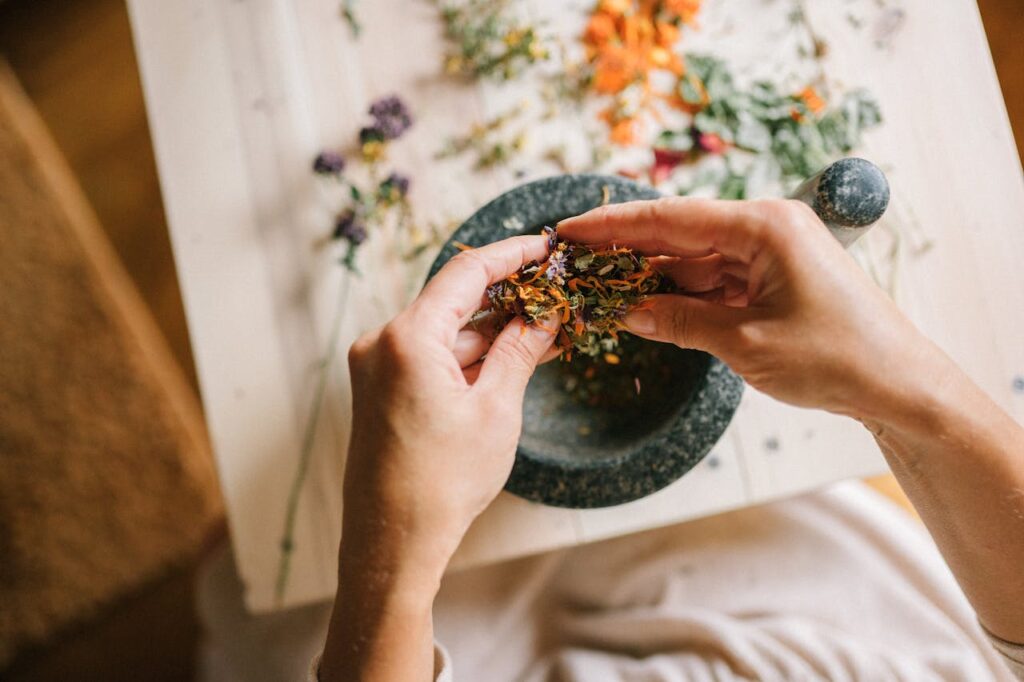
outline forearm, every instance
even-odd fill
[[[949,362],[926,374],[930,385],[918,392],[907,391],[885,416],[876,415],[861,419],[874,435],[897,478],[914,505],[984,625],[997,636],[1012,642],[1024,642],[1024,441],[1024,430],[1017,424],[955,366]]]
[[[432,620],[432,605],[443,569],[431,559],[417,557],[415,547],[377,536],[352,537],[356,533],[350,533],[348,541],[343,540],[339,556],[339,585],[320,668],[321,682],[354,682],[425,681],[433,679],[434,666]]]

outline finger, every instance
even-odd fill
[[[461,368],[466,368],[480,360],[490,347],[494,336],[470,329],[463,329],[458,332],[452,352]]]
[[[497,390],[510,393],[514,396],[521,396],[535,368],[551,347],[557,330],[557,324],[550,321],[540,321],[534,324],[527,324],[517,318],[507,325],[491,346],[485,358],[477,385],[487,390]]]
[[[424,331],[439,333],[449,348],[454,344],[457,332],[480,307],[482,297],[489,285],[507,277],[529,262],[543,260],[547,254],[547,238],[542,235],[514,237],[460,253],[450,260],[430,281],[407,312]]]
[[[630,332],[648,339],[673,343],[684,348],[693,348],[717,354],[730,346],[738,326],[748,315],[748,308],[734,308],[688,296],[673,294],[651,296],[625,316],[624,321]]]
[[[747,280],[730,275],[726,275],[722,287],[723,292],[722,303],[728,306],[737,307],[742,307],[748,305],[749,301],[748,291],[749,287]]]
[[[483,363],[478,361],[464,368],[463,369],[463,375],[467,384],[471,386],[475,384],[478,380]]]
[[[725,272],[724,267],[724,258],[719,254],[714,254],[710,256],[695,258],[686,258],[658,256],[649,259],[652,267],[671,279],[680,289],[688,293],[706,292],[722,286]]]
[[[655,200],[629,202],[604,206],[558,223],[559,235],[568,240],[591,244],[615,243],[633,247],[645,254],[690,257],[719,253],[748,264],[760,248],[770,221],[766,202],[730,201],[680,197],[671,197]]]

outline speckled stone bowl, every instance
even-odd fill
[[[642,370],[637,377],[641,386],[652,387],[613,407],[590,407],[572,398],[564,387],[565,370],[556,360],[539,368],[528,386],[523,411],[523,429],[513,470],[505,488],[518,496],[554,506],[584,508],[611,506],[640,498],[667,486],[695,466],[717,442],[737,409],[744,383],[719,361],[708,354],[655,343],[653,368]],[[657,191],[622,178],[591,175],[563,175],[535,181],[506,192],[480,209],[453,234],[432,265],[430,278],[458,251],[453,241],[475,247],[518,234],[538,234],[541,228],[600,205],[606,187],[612,203],[659,197]],[[636,345],[654,343],[635,338]]]

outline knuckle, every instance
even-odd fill
[[[380,331],[376,330],[363,334],[353,342],[348,351],[348,358],[349,366],[354,369],[361,367],[366,363],[372,351]]]
[[[394,320],[383,327],[379,335],[377,343],[379,351],[383,356],[391,361],[399,361],[403,359],[407,353],[406,343],[407,335],[404,331],[404,326],[399,320]]]
[[[795,200],[785,200],[775,199],[758,201],[758,212],[761,219],[761,228],[764,240],[778,251],[788,251],[800,242],[800,237],[804,227],[807,223],[807,212],[816,219],[812,209],[802,202]]]
[[[489,270],[486,259],[473,249],[470,249],[457,254],[452,258],[450,262],[453,268],[461,269],[470,271],[475,270],[479,270],[487,274]]]
[[[790,199],[786,200],[781,200],[785,205],[791,216],[794,221],[811,221],[815,223],[820,222],[820,220],[812,207],[803,201],[795,199]]]
[[[739,353],[744,355],[761,352],[765,350],[767,340],[763,330],[760,326],[749,322],[738,324],[733,335],[733,340],[734,350]]]
[[[694,340],[691,338],[692,330],[692,312],[689,306],[683,305],[675,305],[670,309],[669,316],[669,324],[675,341],[683,345],[689,345]]]
[[[526,346],[522,339],[518,337],[513,340],[493,346],[491,352],[498,354],[498,359],[507,365],[528,370],[533,367],[533,355]]]

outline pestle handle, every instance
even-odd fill
[[[848,247],[868,230],[884,213],[888,205],[890,194],[889,184],[883,172],[874,164],[864,159],[849,157],[835,162],[801,184],[791,197],[809,205],[843,246]]]

